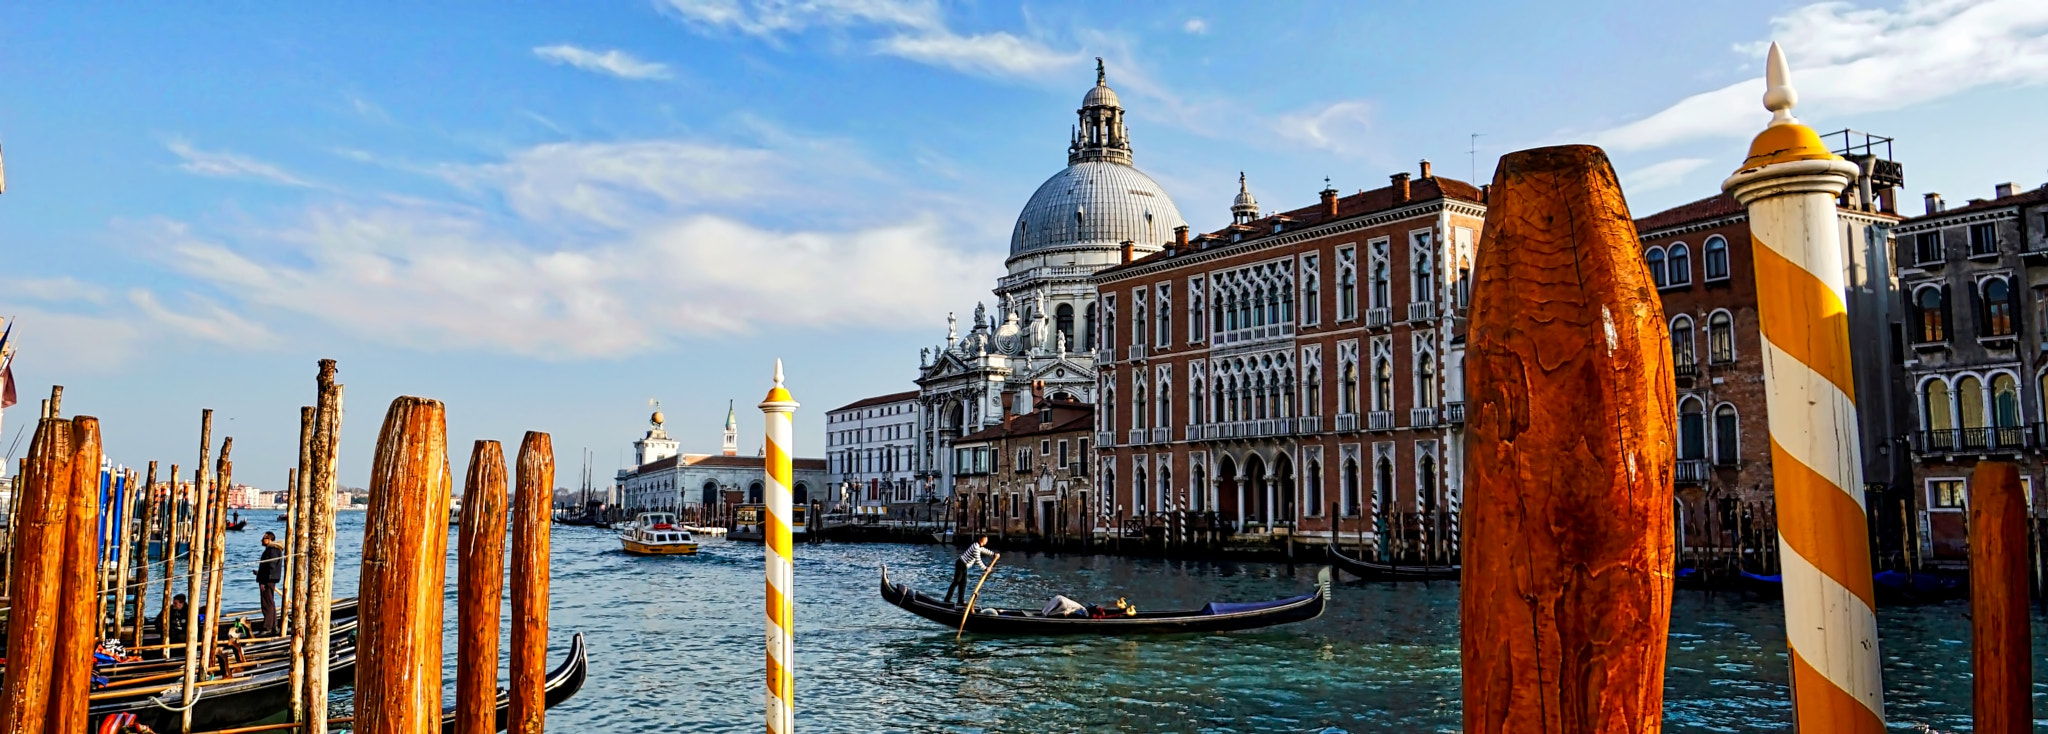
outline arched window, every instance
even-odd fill
[[[1134,469],[1130,509],[1132,516],[1141,516],[1147,512],[1146,495],[1149,489],[1146,471],[1142,467]]]
[[[1715,311],[1709,318],[1710,362],[1717,364],[1731,363],[1735,360],[1732,333],[1732,318],[1728,311]]]
[[[1084,350],[1094,351],[1096,340],[1097,304],[1089,303],[1085,310],[1083,330],[1084,331],[1083,346]]]
[[[1320,415],[1320,388],[1319,369],[1311,365],[1306,372],[1303,388],[1304,394],[1304,403],[1302,407],[1301,414],[1305,416],[1313,416]]]
[[[1225,302],[1228,298],[1228,293],[1220,289],[1212,302],[1211,311],[1211,333],[1220,333],[1226,330],[1225,320],[1226,308]]]
[[[1956,403],[1961,423],[1960,427],[1965,429],[1982,428],[1987,426],[1983,386],[1981,380],[1974,376],[1965,376],[1958,380],[1955,387]]]
[[[1688,285],[1691,281],[1690,256],[1689,247],[1683,243],[1674,244],[1669,250],[1667,257],[1667,279],[1670,286]]]
[[[1693,321],[1689,316],[1681,314],[1672,320],[1670,327],[1670,337],[1675,365],[1682,370],[1695,366],[1694,336]]]
[[[1418,462],[1418,501],[1424,510],[1435,510],[1438,504],[1436,495],[1437,479],[1436,463],[1434,457],[1429,455],[1423,455]]]
[[[2013,336],[2016,332],[2014,315],[2016,308],[2011,287],[2004,278],[1989,278],[1982,282],[1982,300],[1985,318],[1982,336],[1991,337]]]
[[[1312,272],[1304,275],[1301,312],[1303,324],[1311,324],[1319,321],[1319,291],[1317,286],[1318,280],[1317,276]],[[1311,260],[1308,264],[1312,268],[1315,264]]]
[[[1204,395],[1204,388],[1198,379],[1191,383],[1190,397],[1191,401],[1190,405],[1191,409],[1189,423],[1194,424],[1202,423],[1206,419]]]
[[[1343,381],[1342,390],[1340,394],[1340,414],[1353,414],[1357,412],[1356,398],[1359,385],[1356,364],[1348,361],[1343,366],[1342,377]]]
[[[1141,380],[1134,380],[1133,389],[1134,398],[1131,403],[1132,429],[1144,429],[1148,427],[1147,418],[1149,403],[1147,399],[1146,384]]]
[[[1074,339],[1074,313],[1071,305],[1063,303],[1055,308],[1055,329],[1063,336],[1066,348],[1071,349],[1077,345]]]
[[[1435,389],[1435,369],[1433,357],[1428,351],[1418,352],[1416,359],[1417,363],[1416,373],[1417,381],[1415,404],[1419,408],[1436,408]]]
[[[1947,341],[1946,325],[1947,321],[1947,308],[1944,287],[1926,286],[1915,293],[1916,333],[1918,343],[1931,343]]]
[[[1954,428],[1953,407],[1948,384],[1937,377],[1926,382],[1922,389],[1922,408],[1923,424],[1927,430],[1948,430]]]
[[[1340,268],[1339,277],[1339,296],[1340,318],[1345,319],[1355,318],[1357,313],[1355,273],[1349,268]]]
[[[1704,407],[1702,402],[1694,398],[1687,398],[1681,404],[1680,410],[1678,458],[1682,460],[1696,460],[1706,458]]]
[[[1357,516],[1361,505],[1359,493],[1360,485],[1359,469],[1355,459],[1346,459],[1343,467],[1342,484],[1342,496],[1341,500],[1342,514],[1346,516]]]
[[[1386,458],[1380,458],[1376,466],[1375,489],[1376,509],[1390,514],[1393,510],[1394,492],[1394,478],[1392,462]],[[1358,514],[1358,506],[1354,501],[1352,514]]]
[[[1715,465],[1731,466],[1737,463],[1739,452],[1739,430],[1736,410],[1732,404],[1724,403],[1716,408],[1714,419],[1715,428],[1714,455]]]
[[[1391,300],[1388,268],[1385,262],[1380,261],[1373,263],[1371,281],[1371,307],[1378,308],[1388,307]]]
[[[1654,286],[1661,288],[1667,285],[1665,261],[1665,254],[1663,248],[1651,248],[1645,253],[1645,258]]]
[[[1436,294],[1436,280],[1434,266],[1434,253],[1428,249],[1429,242],[1426,235],[1414,242],[1417,248],[1414,265],[1414,282],[1415,290],[1411,297],[1413,301],[1433,301]]]
[[[1995,426],[2001,428],[2016,428],[2020,426],[2020,408],[2016,380],[2010,374],[1998,373],[1991,379],[1992,401],[1992,416]]]
[[[1392,410],[1393,401],[1392,388],[1392,374],[1391,361],[1387,359],[1379,359],[1375,368],[1373,410],[1382,411]]]
[[[1715,281],[1729,278],[1729,267],[1727,245],[1725,239],[1716,235],[1708,238],[1703,248],[1704,276],[1705,281]]]
[[[1305,477],[1306,485],[1305,489],[1306,501],[1310,515],[1320,515],[1326,509],[1324,505],[1324,493],[1321,480],[1319,461],[1312,459],[1307,464]]]
[[[1158,493],[1154,498],[1153,506],[1157,507],[1161,511],[1168,511],[1173,507],[1175,499],[1171,480],[1171,468],[1167,465],[1163,465],[1158,468]]]
[[[1208,507],[1207,497],[1208,491],[1205,468],[1197,464],[1193,469],[1193,474],[1190,495],[1190,510],[1197,513],[1206,512]]]
[[[1292,322],[1294,318],[1294,295],[1292,289],[1284,284],[1278,289],[1280,300],[1280,306],[1279,317],[1274,321],[1278,323]]]

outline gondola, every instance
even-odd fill
[[[587,664],[582,633],[575,633],[567,659],[559,666],[549,673],[544,683],[544,708],[551,709],[579,693],[587,678]],[[504,731],[509,723],[509,692],[501,689],[497,697],[495,718],[497,731]],[[455,706],[444,707],[441,731],[445,734],[455,734],[457,730]]]
[[[224,525],[224,529],[228,531],[244,531],[247,526],[248,520],[244,519]]]
[[[1142,612],[1135,615],[1105,618],[1051,617],[1027,610],[978,607],[966,620],[964,630],[986,634],[1030,634],[1049,635],[1068,634],[1133,635],[1196,632],[1224,632],[1262,628],[1317,618],[1327,606],[1331,577],[1329,567],[1319,570],[1317,587],[1308,594],[1272,601],[1244,603],[1212,602],[1197,610]],[[961,628],[964,606],[935,599],[904,585],[890,583],[885,566],[881,572],[880,591],[884,600],[916,615],[941,624],[950,629]]]
[[[1345,555],[1334,547],[1325,547],[1329,560],[1338,569],[1364,580],[1389,581],[1410,581],[1455,580],[1460,577],[1461,567],[1456,565],[1448,566],[1421,565],[1417,566],[1404,566],[1371,562],[1353,558]]]
[[[1969,597],[1968,575],[1964,574],[1924,571],[1910,574],[1893,570],[1887,570],[1874,573],[1873,584],[1877,601],[1883,605],[1906,605],[1936,603]]]

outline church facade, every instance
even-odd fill
[[[922,351],[916,383],[919,414],[916,463],[921,496],[949,497],[959,474],[952,445],[962,437],[1003,423],[1005,417],[1029,411],[1033,386],[1040,384],[1047,399],[1093,404],[1098,398],[1095,358],[1101,314],[1092,275],[1123,262],[1134,253],[1153,253],[1187,227],[1177,207],[1161,186],[1135,166],[1124,112],[1098,61],[1097,84],[1085,93],[1068,146],[1067,166],[1043,183],[1025,204],[1012,230],[1005,275],[995,283],[996,310],[977,304],[964,334],[955,316],[949,313],[945,342]]]
[[[649,428],[634,444],[635,466],[620,470],[614,478],[618,505],[630,512],[695,508],[711,508],[764,501],[765,457],[739,455],[738,430],[735,410],[729,406],[719,454],[680,454],[680,443],[665,433],[665,416],[658,409],[650,418]],[[818,500],[825,500],[826,462],[822,459],[793,458],[793,501],[798,505],[810,501],[813,488],[819,490]]]

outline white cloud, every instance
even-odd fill
[[[198,150],[184,140],[174,139],[167,143],[167,148],[181,159],[180,168],[191,174],[212,177],[252,179],[296,187],[316,187],[314,183],[294,175],[275,165],[234,153]]]
[[[107,290],[99,285],[82,281],[70,275],[46,278],[0,278],[0,291],[15,299],[51,303],[69,302],[104,303],[107,299]]]
[[[140,349],[149,336],[126,316],[51,310],[8,303],[0,297],[0,310],[5,310],[16,326],[9,342],[18,345],[12,365],[21,399],[26,402],[37,396],[29,395],[30,386],[65,381],[66,375],[115,373],[120,370]]]
[[[276,340],[268,329],[210,301],[194,297],[200,310],[196,313],[181,313],[164,306],[151,291],[136,289],[129,292],[129,301],[146,317],[180,334],[220,344],[246,348],[266,345]]]
[[[964,72],[994,76],[1039,77],[1074,65],[1083,59],[1082,53],[1056,51],[1038,41],[1003,32],[961,34],[949,28],[937,3],[921,0],[667,0],[664,6],[690,23],[713,29],[730,29],[765,39],[818,28],[877,27],[885,34],[871,45],[875,52]]]
[[[1818,117],[1905,108],[1993,85],[2037,85],[2048,81],[2048,4],[2037,0],[1908,0],[1897,10],[1861,9],[1845,2],[1822,2],[1804,6],[1772,19],[1773,37],[1785,49],[1802,105],[1797,113]],[[1642,150],[1699,138],[1744,136],[1760,131],[1769,117],[1759,102],[1764,88],[1760,76],[1691,96],[1645,118],[1594,134],[1594,143],[1619,150]],[[1767,42],[1739,44],[1735,51],[1753,59],[1762,57]]]
[[[1703,158],[1681,158],[1661,162],[1635,170],[1622,177],[1625,192],[1637,194],[1669,188],[1683,182],[1686,176],[1713,161]]]
[[[1183,25],[1183,30],[1187,33],[1195,35],[1206,35],[1208,28],[1208,24],[1203,18],[1197,17],[1191,17]]]
[[[1346,155],[1355,155],[1369,152],[1377,142],[1372,104],[1362,100],[1349,100],[1329,104],[1320,108],[1283,115],[1275,119],[1273,126],[1282,136],[1307,146]]]
[[[608,74],[625,79],[640,80],[668,79],[672,76],[668,65],[655,62],[644,61],[618,49],[597,52],[565,44],[533,48],[535,55],[551,63],[564,64],[587,71]]]
[[[628,227],[662,211],[678,208],[741,203],[757,199],[794,177],[788,175],[798,168],[782,154],[764,149],[725,147],[669,140],[610,143],[551,143],[517,151],[501,162],[481,165],[443,166],[436,172],[453,182],[502,194],[508,206],[521,216],[535,222],[558,221],[561,216],[614,228]]]

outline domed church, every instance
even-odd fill
[[[1030,410],[1034,383],[1048,396],[1095,402],[1098,307],[1089,277],[1098,271],[1159,250],[1187,226],[1173,201],[1157,182],[1136,167],[1124,111],[1098,57],[1096,84],[1085,93],[1069,140],[1066,167],[1045,181],[1025,204],[1011,232],[1006,275],[995,283],[996,310],[977,304],[964,334],[955,316],[949,313],[945,343],[922,350],[918,380],[921,412],[917,461],[930,487],[942,496],[953,483],[952,440],[1001,421],[1009,413]]]

